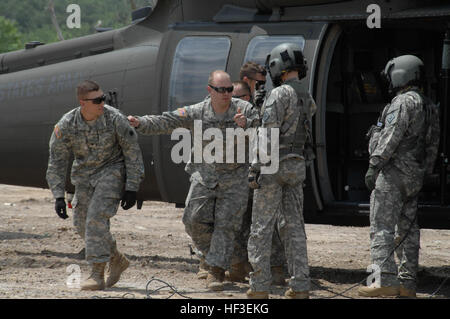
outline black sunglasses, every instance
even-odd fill
[[[256,84],[259,85],[265,85],[266,81],[267,80],[259,80],[248,77],[248,79],[256,81]]]
[[[209,84],[207,85],[216,91],[216,92],[220,93],[224,93],[226,92],[231,93],[233,90],[234,89],[233,86],[229,87],[216,87]]]
[[[106,96],[104,93],[103,95],[92,99],[82,99],[85,101],[92,101],[93,104],[100,104],[106,100]]]
[[[256,81],[255,85],[255,89],[257,90],[266,84],[266,81],[264,80],[258,80],[251,78],[248,79]]]
[[[236,98],[241,98],[245,96],[249,96],[249,94],[244,94],[240,95],[234,95],[231,97]]]

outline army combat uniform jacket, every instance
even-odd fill
[[[110,218],[116,214],[124,189],[131,191],[137,191],[144,176],[144,169],[141,151],[137,141],[137,135],[134,129],[130,126],[126,117],[117,110],[105,104],[104,112],[97,120],[90,124],[83,120],[80,107],[65,114],[55,127],[50,140],[50,153],[47,174],[47,181],[55,198],[64,197],[64,189],[66,177],[66,172],[72,153],[74,158],[71,175],[71,180],[75,187],[75,195],[73,201],[73,222],[77,232],[85,242],[86,248],[86,260],[90,263],[101,263],[109,261],[110,257],[117,249],[116,242],[110,231]]]
[[[398,174],[398,180],[404,180],[402,187],[405,196],[414,196],[421,190],[424,174],[431,174],[437,155],[439,140],[439,128],[438,109],[431,101],[416,91],[411,89],[395,97],[384,109],[376,127],[372,130],[369,144],[370,164],[378,168],[392,171]]]
[[[305,91],[301,88],[300,81],[296,79],[289,79],[281,86],[271,91],[267,97],[261,109],[262,124],[261,127],[267,129],[267,138],[268,142],[267,151],[270,152],[271,132],[270,128],[279,128],[279,148],[280,162],[288,158],[297,157],[305,159],[305,144],[312,143],[311,128],[312,117],[315,113],[317,109],[316,103],[308,91]],[[251,165],[257,170],[261,167],[261,163],[256,161]],[[295,107],[291,106],[294,100],[299,105]]]
[[[134,129],[130,126],[126,117],[113,107],[105,105],[103,114],[97,119],[92,127],[87,124],[82,117],[80,107],[65,114],[56,125],[49,144],[50,152],[47,174],[47,180],[55,198],[64,197],[66,173],[71,153],[74,157],[71,174],[71,180],[74,185],[89,184],[95,186],[100,177],[105,174],[114,174],[126,179],[125,190],[137,191],[144,176],[144,169],[142,155],[137,139],[137,135]]]

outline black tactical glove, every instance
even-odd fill
[[[370,165],[368,170],[365,176],[365,181],[366,187],[370,190],[368,191],[373,191],[373,189],[375,189],[376,180],[378,176],[379,171],[380,170],[375,167]]]
[[[260,175],[260,171],[258,171],[250,169],[248,177],[249,187],[253,189],[258,189],[260,186],[257,181],[258,181],[259,175]]]
[[[257,107],[261,107],[263,103],[266,96],[266,91],[262,85],[262,88],[261,88],[255,92],[254,102]]]
[[[66,207],[66,203],[64,198],[57,198],[55,202],[55,210],[57,214],[60,218],[65,219],[69,217],[67,214]]]
[[[124,195],[123,195],[121,203],[121,207],[125,210],[127,210],[131,208],[135,205],[136,201],[136,197],[137,193],[136,191],[125,191]]]

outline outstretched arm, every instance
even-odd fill
[[[165,112],[161,115],[130,116],[128,116],[128,120],[131,126],[135,127],[137,131],[141,134],[146,135],[150,135],[171,134],[174,129],[183,127],[184,128],[188,128],[193,126],[193,121],[194,119],[192,115],[189,107],[183,107],[171,112]]]

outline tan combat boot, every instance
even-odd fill
[[[246,278],[248,275],[247,267],[247,263],[245,262],[235,264],[231,265],[231,268],[229,272],[229,276],[228,277],[231,282],[246,282]]]
[[[104,263],[94,263],[93,262],[90,276],[84,281],[81,287],[81,290],[102,290],[105,288],[104,273],[106,262],[102,262]]]
[[[309,299],[309,291],[295,291],[291,288],[287,290],[285,294],[285,297],[289,299]]]
[[[372,285],[370,286],[361,287],[358,289],[358,293],[360,296],[367,297],[381,297],[394,296],[398,296],[399,294],[399,287],[392,286],[380,287],[376,287]]]
[[[223,283],[225,275],[225,272],[223,268],[212,266],[214,267],[209,267],[208,275],[206,281],[207,279],[207,288],[212,290],[215,291],[222,291],[223,289]]]
[[[272,284],[276,285],[285,286],[286,284],[284,270],[282,266],[273,266],[272,268],[271,266],[272,280]]]
[[[111,287],[118,282],[122,273],[128,268],[130,263],[129,261],[123,254],[116,250],[113,256],[111,257],[107,271],[107,274],[106,287]]]
[[[254,291],[251,289],[249,289],[246,293],[248,299],[269,299],[269,293],[266,291]]]
[[[199,270],[197,273],[197,278],[200,279],[207,279],[208,273],[208,265],[207,265],[204,257],[201,257],[200,260],[199,266]]]
[[[399,292],[399,296],[401,297],[416,298],[416,291],[411,289],[408,289],[401,285],[400,284]]]

